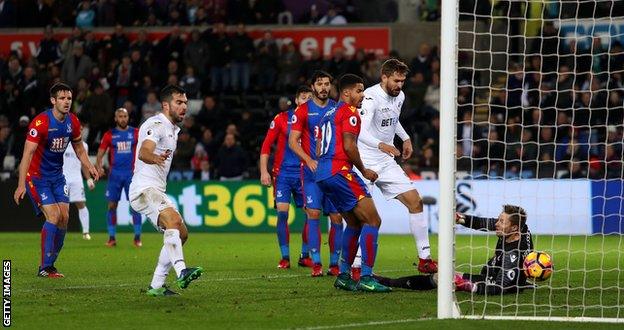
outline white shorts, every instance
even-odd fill
[[[82,181],[69,181],[67,182],[66,183],[68,188],[69,196],[69,201],[70,203],[81,202],[85,202],[86,200],[84,185]]]
[[[131,196],[130,205],[136,212],[146,216],[155,228],[160,231],[165,230],[158,225],[158,219],[161,212],[168,208],[172,208],[177,211],[178,211],[175,205],[166,194],[154,188],[146,188],[140,192],[137,196]]]
[[[384,196],[388,201],[405,192],[416,189],[401,167],[394,161],[367,166],[367,168],[373,170],[378,174],[378,178],[374,183],[381,191]],[[370,186],[372,182],[362,177],[365,183]]]

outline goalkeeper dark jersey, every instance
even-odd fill
[[[465,274],[463,278],[468,279],[477,284],[477,294],[482,294],[495,295],[503,293],[514,293],[520,291],[524,288],[528,287],[527,280],[523,270],[523,261],[527,254],[533,250],[533,243],[531,233],[525,224],[521,230],[521,238],[517,241],[506,243],[504,237],[499,237],[494,256],[489,259],[479,275]],[[465,226],[476,230],[489,231],[495,231],[496,218],[484,218],[465,215]]]

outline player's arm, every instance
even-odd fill
[[[373,135],[370,128],[373,123],[374,119],[376,103],[373,98],[365,95],[360,112],[361,124],[361,133],[358,138],[360,142],[372,148],[377,148],[383,152],[388,154],[393,157],[400,155],[400,153],[397,148],[392,145],[385,143]]]
[[[84,171],[85,169],[92,179],[93,180],[97,181],[99,178],[99,173],[88,157],[88,153],[80,137],[78,139],[72,141],[72,145],[75,151],[76,155],[80,161]]]
[[[306,129],[306,125],[303,124],[307,122],[306,115],[300,112],[299,115],[297,109],[293,115],[292,122],[292,126],[289,135],[288,140],[288,144],[291,149],[300,159],[302,161],[313,171],[316,171],[317,165],[317,161],[313,160],[303,149],[299,143],[301,138],[303,129]]]
[[[98,170],[100,175],[102,176],[105,174],[104,169],[102,164],[103,160],[103,158],[109,148],[111,148],[112,144],[112,136],[111,131],[107,131],[104,135],[99,146],[96,158],[96,167]]]
[[[267,186],[271,186],[271,177],[268,170],[268,161],[271,147],[275,142],[278,136],[279,128],[277,123],[279,114],[273,119],[267,132],[264,140],[262,144],[260,156],[260,164],[259,164],[261,175],[261,184]]]
[[[19,167],[19,176],[17,189],[15,191],[14,195],[14,199],[15,203],[19,205],[20,200],[23,198],[26,191],[25,185],[27,172],[34,154],[39,144],[26,139],[22,158]]]
[[[399,121],[398,123],[397,121],[395,129],[395,134],[403,141],[402,152],[402,158],[405,160],[410,158],[413,152],[413,148],[409,134],[407,133]]]
[[[171,154],[171,150],[167,150],[167,151],[159,155],[154,153],[156,146],[156,142],[147,138],[143,142],[139,151],[139,156],[138,158],[142,161],[147,164],[156,165],[163,165],[166,160]]]
[[[477,230],[494,231],[496,230],[495,225],[498,219],[494,218],[486,218],[473,216],[460,213],[456,211],[456,223],[463,225],[463,226]]]

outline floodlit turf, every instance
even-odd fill
[[[14,328],[174,328],[303,328],[366,327],[399,329],[438,328],[487,329],[493,327],[556,329],[580,329],[619,328],[615,325],[545,322],[535,325],[530,322],[454,320],[450,321],[420,320],[436,316],[436,292],[415,292],[398,290],[389,294],[352,293],[334,290],[332,277],[311,278],[307,268],[277,269],[278,251],[275,235],[266,234],[193,234],[185,247],[186,264],[204,266],[205,274],[177,297],[146,297],[143,290],[148,286],[158,253],[162,244],[162,236],[154,233],[144,234],[144,248],[133,247],[130,234],[119,234],[117,248],[105,248],[106,235],[96,233],[91,241],[83,241],[79,233],[69,233],[57,266],[67,277],[63,279],[45,279],[35,277],[39,256],[39,233],[0,233],[0,257],[12,260],[12,319]],[[414,251],[412,237],[381,235],[376,271],[387,276],[402,276],[416,273],[412,266]],[[565,302],[566,296],[546,289],[519,295],[520,301],[528,305],[521,308],[523,315],[534,310],[532,303]],[[542,237],[537,246],[545,250],[554,250],[555,267],[567,264],[566,253],[555,252],[568,245],[568,237],[552,239]],[[617,250],[620,238],[615,236],[605,239],[591,237],[585,247],[585,237],[574,237],[572,243],[588,250],[599,250],[604,243],[606,251]],[[596,272],[589,272],[585,278],[587,284],[596,285],[610,283],[624,288],[624,274],[610,272],[602,277]],[[484,261],[488,252],[484,249],[474,249],[472,255],[466,250],[458,250],[458,265],[470,259]],[[613,305],[624,305],[624,294],[615,289],[606,291],[601,298]],[[298,235],[293,234],[291,249],[294,265],[300,249]],[[484,303],[467,303],[461,303],[464,310],[480,313]],[[568,279],[557,269],[552,279],[555,286],[563,286]],[[605,266],[617,266],[619,253],[610,253],[605,260]],[[576,304],[583,301],[583,291],[573,291],[568,299]],[[584,301],[594,303],[599,301],[598,291],[593,291]],[[469,245],[469,237],[457,237],[457,247]],[[570,258],[571,265],[585,262],[582,254]],[[583,273],[572,273],[573,282],[583,281]],[[595,263],[590,256],[587,266],[600,267],[601,257]],[[472,245],[484,243],[487,238],[475,236]],[[500,314],[500,306],[488,304],[487,309]],[[457,299],[465,301],[471,296],[460,292]],[[323,260],[327,262],[328,254],[326,244],[323,248]],[[504,303],[509,304],[517,298],[513,296],[504,298]],[[490,247],[496,242],[490,238]],[[500,298],[491,298],[500,303]],[[168,283],[173,281],[171,274]]]

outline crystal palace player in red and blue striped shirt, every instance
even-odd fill
[[[56,83],[50,90],[50,100],[53,107],[41,113],[32,120],[29,126],[21,162],[19,168],[19,177],[18,186],[14,194],[14,199],[17,205],[27,192],[34,205],[37,216],[43,214],[46,220],[41,231],[41,261],[38,272],[38,276],[55,278],[64,276],[53,266],[63,246],[69,215],[69,201],[68,190],[63,172],[63,165],[64,153],[70,141],[77,156],[80,160],[83,167],[87,168],[93,179],[98,180],[98,172],[90,162],[86,151],[82,143],[80,123],[75,115],[70,112],[72,101],[72,89],[64,83]]]
[[[106,192],[106,196],[108,200],[107,221],[107,227],[109,235],[109,239],[106,245],[110,247],[116,246],[116,231],[117,205],[121,197],[122,190],[124,190],[128,199],[129,189],[133,174],[135,154],[138,137],[138,129],[134,127],[128,126],[129,114],[125,108],[118,108],[115,112],[115,119],[116,127],[109,130],[104,134],[99,147],[96,164],[101,176],[105,173],[102,164],[102,159],[107,150],[109,150],[109,162],[110,170]],[[129,210],[132,216],[134,231],[134,245],[138,247],[143,246],[140,238],[142,221],[141,215],[132,209]]]
[[[372,271],[376,257],[378,232],[381,221],[370,194],[363,181],[353,170],[353,166],[357,167],[364,177],[372,182],[377,179],[377,173],[364,167],[357,146],[357,138],[360,131],[361,121],[357,110],[361,105],[364,95],[364,84],[361,77],[351,74],[346,74],[340,78],[339,85],[340,100],[335,107],[326,113],[319,123],[317,138],[320,139],[316,150],[319,160],[316,175],[317,184],[346,220],[347,226],[343,233],[342,244],[342,255],[340,261],[340,272],[334,284],[335,287],[349,291],[390,292],[390,288],[379,283],[372,277]],[[356,283],[350,276],[350,269],[358,248],[358,238],[362,251],[362,267],[360,280]]]
[[[290,268],[288,213],[292,194],[295,204],[299,208],[303,206],[303,195],[301,181],[301,173],[300,160],[287,145],[288,136],[291,128],[290,120],[295,109],[290,109],[276,115],[271,124],[262,145],[260,160],[261,183],[266,186],[273,184],[273,189],[275,204],[277,211],[277,234],[281,257],[278,267],[284,269]],[[308,253],[307,230],[307,221],[305,221],[302,234],[302,252],[299,261],[299,265],[311,268],[312,262]],[[311,91],[309,87],[303,86],[296,91],[295,100],[296,106],[305,103],[311,96]],[[271,177],[268,170],[268,163],[271,147],[277,140]]]

